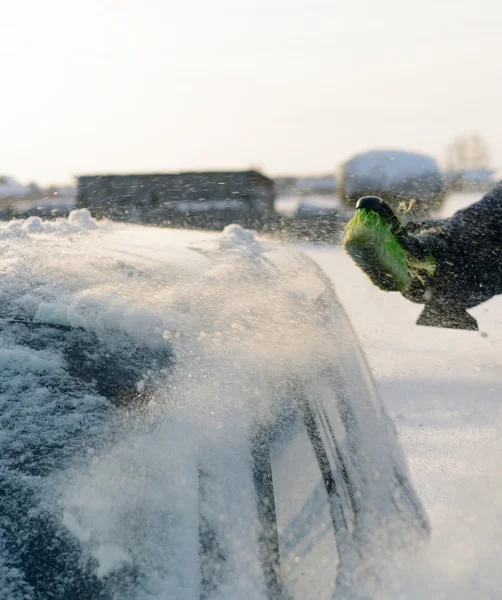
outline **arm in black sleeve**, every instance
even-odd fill
[[[427,248],[436,260],[436,272],[434,276],[426,277],[424,284],[416,280],[404,295],[409,299],[426,305],[425,316],[427,321],[427,315],[434,320],[434,314],[445,317],[446,321],[442,323],[422,323],[448,326],[448,315],[466,316],[465,309],[473,307],[502,292],[502,182],[490,191],[478,202],[454,214],[451,218],[439,221],[416,224],[412,223],[407,227],[408,231],[419,238],[423,247]]]

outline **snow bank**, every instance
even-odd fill
[[[37,216],[31,216],[26,219],[19,219],[13,220],[5,224],[0,225],[0,235],[4,238],[14,236],[20,237],[24,234],[53,234],[61,236],[79,234],[81,235],[93,230],[99,229],[99,225],[92,217],[90,212],[86,209],[71,211],[67,219],[58,218],[57,220],[45,221]]]

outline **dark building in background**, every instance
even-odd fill
[[[239,172],[199,172],[116,175],[91,175],[78,177],[76,208],[89,208],[94,217],[105,217],[115,220],[143,223],[203,226],[217,228],[232,222],[245,223],[262,220],[273,214],[275,197],[273,180],[256,171],[251,170]]]

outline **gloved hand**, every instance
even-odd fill
[[[459,247],[452,242],[448,235],[447,226],[448,220],[418,223],[413,222],[405,226],[405,230],[410,238],[414,238],[423,253],[434,257],[436,268],[433,275],[422,273],[420,279],[413,278],[408,288],[402,292],[403,296],[410,301],[425,305],[423,310],[416,323],[420,325],[434,326],[459,329],[478,330],[477,321],[465,310],[480,303],[485,299],[473,281],[473,274],[466,267],[465,257],[459,255]]]
[[[377,286],[388,291],[402,291],[404,298],[426,305],[418,320],[417,324],[466,329],[477,329],[476,320],[465,311],[502,292],[502,183],[488,193],[481,201],[457,213],[448,219],[403,225],[384,201],[374,196],[363,197],[358,201],[356,215],[347,225],[344,243],[346,250]]]

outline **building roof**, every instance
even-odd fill
[[[246,170],[242,171],[197,171],[175,172],[128,173],[109,173],[85,175],[78,175],[78,180],[84,179],[107,178],[113,178],[117,177],[124,178],[136,178],[141,177],[151,179],[151,178],[180,177],[206,177],[211,178],[235,176],[258,177],[268,182],[273,183],[273,180],[256,170]]]

